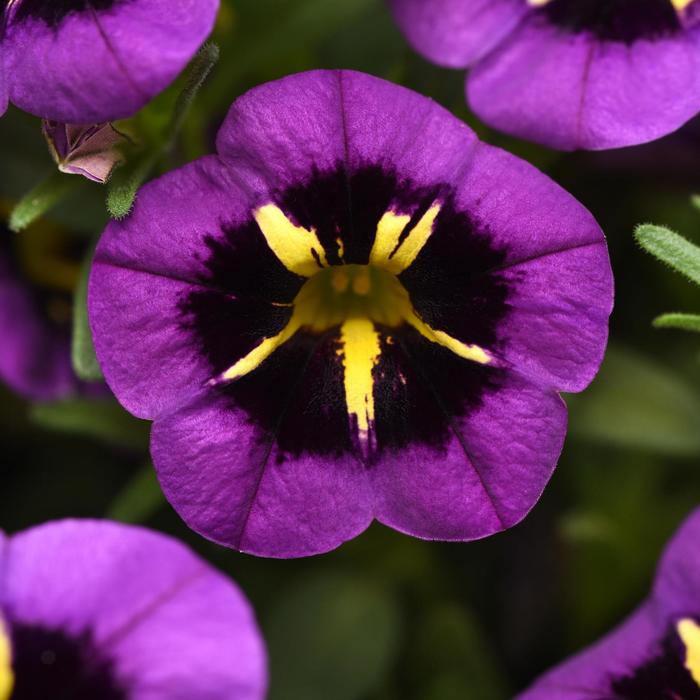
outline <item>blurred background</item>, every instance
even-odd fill
[[[171,155],[160,166],[164,171],[212,150],[213,137],[230,103],[251,86],[295,72],[318,67],[357,69],[395,81],[436,99],[478,131],[482,139],[510,150],[545,171],[591,210],[607,234],[618,289],[609,350],[601,375],[583,395],[569,397],[570,428],[564,453],[549,487],[527,520],[508,532],[470,544],[431,543],[408,538],[379,525],[329,555],[294,561],[261,560],[212,545],[187,529],[160,494],[148,457],[148,424],[128,416],[109,395],[33,403],[0,386],[0,527],[10,533],[46,520],[71,516],[106,517],[147,525],[179,537],[236,580],[252,600],[270,646],[271,700],[505,700],[526,686],[537,675],[610,629],[646,595],[664,542],[700,499],[700,335],[651,328],[651,319],[665,311],[700,311],[699,290],[640,250],[633,241],[634,225],[645,221],[666,225],[699,242],[700,212],[689,199],[700,190],[700,121],[654,144],[600,154],[560,154],[504,137],[480,125],[464,105],[464,72],[436,69],[414,54],[396,29],[382,0],[224,0],[213,39],[221,49],[221,59],[198,96]],[[3,246],[34,247],[48,229],[63,245],[60,264],[69,263],[68,279],[76,280],[82,258],[107,221],[104,186],[69,175],[71,193],[39,223],[17,235],[2,228]],[[0,121],[0,208],[5,219],[10,206],[55,169],[35,118],[13,109]],[[182,80],[145,109],[128,127],[143,142],[165,128]]]

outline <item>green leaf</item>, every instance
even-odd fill
[[[115,444],[136,449],[148,450],[149,424],[130,415],[114,399],[73,398],[56,402],[33,404],[30,414],[33,421],[46,428],[57,431],[87,436]]]
[[[144,523],[151,517],[166,503],[152,464],[148,463],[137,472],[116,497],[112,503],[107,514],[109,519],[127,523]]]
[[[366,579],[357,576],[326,573],[305,579],[292,588],[280,590],[280,597],[266,628],[271,667],[272,683],[268,700],[288,700],[293,697],[308,700],[360,700],[376,688],[386,673],[396,654],[399,634],[399,616],[395,601],[389,593]]]
[[[133,159],[132,163],[115,171],[107,186],[106,206],[112,218],[122,219],[130,213],[138,190],[159,162],[174,146],[189,110],[196,96],[218,59],[219,49],[215,44],[207,43],[200,50],[190,64],[187,70],[185,85],[177,99],[167,131],[161,142],[153,146],[152,150]]]
[[[572,435],[603,443],[675,455],[700,455],[700,396],[695,388],[672,370],[654,361],[624,349],[610,347],[600,373],[588,390],[579,396],[572,396],[567,399],[571,412],[570,427]]]
[[[656,318],[653,322],[654,327],[659,328],[669,328],[678,329],[696,332],[700,332],[700,315],[696,314],[682,313],[681,312],[664,314]]]
[[[637,241],[645,250],[684,275],[696,284],[700,284],[700,248],[676,233],[664,227],[647,224],[636,227],[635,236]]]
[[[15,232],[19,232],[26,228],[52,208],[75,191],[81,184],[79,176],[66,175],[55,169],[49,175],[25,195],[17,204],[11,213],[8,224],[10,229]]]
[[[700,210],[700,195],[696,194],[691,196],[691,202],[692,206],[699,210]]]
[[[83,262],[79,281],[75,292],[73,304],[73,319],[71,353],[73,368],[78,377],[87,381],[94,381],[102,379],[103,377],[95,352],[91,331],[89,326],[87,304],[87,291],[89,275],[93,257],[95,250],[91,250]]]

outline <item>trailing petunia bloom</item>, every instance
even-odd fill
[[[103,394],[108,391],[103,383],[87,383],[78,379],[73,372],[70,351],[73,290],[77,284],[84,245],[76,245],[76,240],[43,221],[21,236],[14,235],[0,223],[0,368],[0,380],[20,395],[37,400],[55,400],[75,394]]]
[[[7,538],[0,533],[0,700],[34,700],[54,698],[77,700],[258,700],[264,697],[267,680],[264,644],[248,601],[234,584],[173,539],[145,529],[105,521],[69,520],[47,523]]]
[[[472,68],[467,81],[467,99],[473,110],[488,124],[500,130],[562,150],[613,148],[647,142],[672,132],[700,111],[700,2],[696,0],[388,0],[397,21],[413,47],[431,61],[451,68]]]
[[[594,376],[603,355],[612,300],[611,272],[603,234],[589,212],[534,167],[478,141],[473,132],[441,107],[418,94],[362,73],[316,70],[257,87],[234,104],[218,135],[217,155],[205,157],[142,188],[131,217],[109,225],[99,244],[91,274],[88,304],[97,353],[109,385],[126,408],[139,417],[153,419],[152,454],[166,496],[191,527],[219,543],[260,555],[297,556],[327,551],[364,530],[374,518],[404,532],[430,539],[465,540],[483,537],[517,523],[537,501],[559,457],[566,429],[566,409],[556,390],[581,391]]]
[[[8,100],[21,109],[46,119],[73,124],[95,124],[130,116],[173,81],[209,34],[213,26],[218,8],[218,0],[4,0],[0,20],[0,114],[4,113]]]
[[[651,595],[622,625],[596,644],[542,676],[529,690],[518,696],[518,700],[697,700],[700,696],[700,508],[685,522],[670,542],[661,560]]]

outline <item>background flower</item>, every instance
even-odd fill
[[[699,509],[692,514],[672,540],[662,558],[651,595],[620,627],[595,645],[543,676],[531,689],[519,696],[519,700],[575,700],[593,697],[613,697],[622,700],[636,700],[644,698],[694,698],[700,696],[700,516]]]
[[[154,532],[104,521],[68,520],[45,524],[3,540],[0,552],[0,613],[3,641],[10,641],[14,690],[12,698],[62,697],[113,700],[189,700],[196,697],[226,700],[254,700],[264,697],[266,683],[264,647],[249,604],[234,584],[190,553],[182,544]]]
[[[3,4],[2,15],[3,31],[0,35],[0,115],[4,112],[8,99],[19,108],[46,119],[75,124],[93,124],[130,116],[169,84],[184,67],[211,31],[218,7],[219,0],[15,0]]]
[[[558,458],[565,431],[565,410],[555,390],[579,391],[591,380],[601,360],[612,301],[611,277],[604,239],[594,220],[578,203],[530,166],[479,142],[468,128],[426,98],[368,76],[349,72],[310,72],[257,88],[235,103],[218,136],[218,156],[202,159],[143,188],[132,217],[109,226],[98,247],[91,275],[89,305],[97,353],[110,386],[123,404],[139,417],[155,419],[151,449],[166,496],[194,529],[221,543],[258,554],[290,556],[323,552],[364,530],[373,517],[404,532],[432,539],[464,540],[482,537],[517,523],[537,500]]]
[[[467,83],[467,100],[477,115],[492,127],[559,149],[604,149],[642,143],[672,132],[700,111],[700,27],[697,23],[697,2],[677,0],[595,0],[583,3],[571,0],[389,0],[396,18],[411,44],[427,58],[447,67],[471,67]]]

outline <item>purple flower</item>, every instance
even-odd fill
[[[111,223],[100,241],[91,275],[88,303],[97,353],[110,386],[128,411],[153,420],[152,455],[166,496],[191,527],[215,541],[259,555],[296,556],[327,551],[363,531],[374,518],[404,532],[429,539],[466,540],[482,537],[516,524],[537,501],[558,459],[566,430],[566,410],[556,390],[581,391],[595,375],[603,354],[612,302],[611,274],[604,238],[594,219],[581,205],[533,167],[479,141],[468,127],[427,98],[373,77],[346,71],[313,71],[257,87],[234,104],[218,135],[218,155],[205,157],[144,187],[128,220]]]
[[[0,700],[31,700],[54,698],[80,700],[256,700],[263,698],[266,684],[265,648],[249,604],[237,587],[177,541],[145,529],[105,521],[67,520],[41,525],[8,538],[0,535]]]
[[[218,7],[218,0],[10,0],[3,3],[0,32],[0,114],[4,113],[8,100],[23,110],[47,119],[74,124],[94,124],[130,116],[173,81],[211,31]]]
[[[467,99],[478,116],[499,130],[562,150],[614,148],[654,140],[678,128],[700,110],[700,2],[690,0],[388,0],[400,26],[416,50],[438,64],[456,68],[472,67],[467,84]]]
[[[70,342],[73,289],[78,279],[80,260],[76,258],[75,241],[50,225],[42,223],[18,237],[0,224],[0,357],[0,379],[21,396],[37,400],[53,400],[80,393],[103,393],[107,390],[102,383],[88,384],[79,380],[73,372],[70,354]]]
[[[518,700],[678,700],[692,700],[700,698],[700,508],[690,516],[670,542],[661,560],[651,595],[621,626],[591,647],[542,676],[529,690],[519,696]]]

